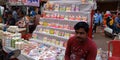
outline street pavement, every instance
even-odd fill
[[[93,38],[93,39],[95,42],[98,48],[102,48],[102,50],[107,51],[108,47],[108,41],[112,40],[114,40],[110,37],[105,36],[104,31],[104,29],[100,27],[98,27],[96,33],[94,33]]]

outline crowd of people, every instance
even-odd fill
[[[39,16],[37,13],[36,13],[34,8],[33,7],[29,9],[29,14],[28,15],[24,12],[26,11],[23,11],[21,7],[13,7],[9,9],[7,8],[5,8],[2,15],[0,16],[2,20],[1,23],[2,23],[6,26],[4,27],[6,28],[10,26],[18,26],[20,28],[26,28],[26,30],[28,34],[32,34],[36,27],[39,22],[38,23],[39,19],[38,20]],[[9,53],[4,51],[2,44],[2,40],[0,40],[0,54],[1,52],[0,57],[1,57],[0,60],[11,60],[9,59],[14,60],[19,60],[13,55],[17,54],[19,54],[14,52],[18,51],[18,52],[21,50],[16,50],[12,51]],[[6,31],[6,29],[2,29],[4,30],[2,31]]]
[[[116,34],[120,33],[120,13],[118,12],[114,12],[106,11],[106,13],[99,13],[101,12],[97,10],[95,14],[94,15],[94,20],[93,33],[96,33],[97,26],[108,27],[112,29],[114,31],[111,33]]]
[[[26,28],[28,24],[29,28],[28,26],[29,32],[30,33],[32,33],[37,25],[35,25],[39,23],[36,23],[36,18],[37,12],[36,14],[35,8],[31,7],[30,9],[29,7],[28,16],[26,13],[21,7],[13,7],[10,9],[6,9],[8,8],[4,9],[4,11],[2,17],[2,23],[6,25],[7,27],[10,26],[17,26],[21,28]]]

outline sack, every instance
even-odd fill
[[[111,28],[107,27],[105,27],[104,30],[105,31],[112,34],[113,30]]]

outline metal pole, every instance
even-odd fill
[[[118,1],[117,11],[117,15],[120,11],[120,2]]]

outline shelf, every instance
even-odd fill
[[[56,4],[54,3],[65,4],[77,4],[82,5],[87,4],[91,5],[89,4],[93,4],[93,2],[91,1],[87,1],[86,3],[82,3],[82,1],[78,0],[64,0],[64,2],[60,0],[51,0],[48,2],[52,3]]]
[[[73,27],[74,27],[76,23],[81,22],[87,22],[90,26],[91,28],[91,11],[96,8],[95,3],[92,3],[92,1],[88,1],[84,3],[83,3],[79,0],[50,0],[48,4],[53,5],[53,7],[51,8],[46,8],[47,4],[44,6],[44,12],[43,10],[44,16],[39,19],[40,23],[39,21],[40,25],[38,25],[36,29],[33,33],[35,37],[36,38],[38,39],[31,39],[37,42],[52,46],[56,46],[55,47],[66,49],[63,47],[59,46],[59,44],[51,43],[52,42],[47,42],[48,40],[52,40],[53,38],[53,42],[55,39],[55,41],[57,40],[58,42],[62,40],[63,41],[67,42],[69,38],[69,34],[70,36],[71,37],[74,32]],[[57,26],[64,27],[62,26],[69,27],[69,29],[61,28],[56,28],[53,26]],[[54,30],[55,32],[57,34],[54,34]]]
[[[18,28],[18,32],[20,32],[25,31],[27,29],[25,28]],[[17,32],[16,30],[11,30],[13,29],[9,30],[11,29],[7,29],[7,31],[13,33]]]
[[[46,33],[41,32],[43,33],[37,32],[33,32],[37,34],[42,34],[43,35],[55,37],[61,39],[63,39],[67,41],[69,38],[67,38],[60,36],[55,35]]]
[[[57,30],[68,32],[70,33],[74,33],[74,30],[72,30],[61,28],[57,28],[45,26],[40,26],[39,24],[38,28],[44,28]]]
[[[68,20],[62,19],[50,18],[40,18],[40,20],[51,20],[64,22],[75,23],[76,23],[84,20]],[[85,22],[87,22],[86,20]]]
[[[40,40],[34,39],[30,39],[30,41],[33,41],[44,44],[51,46],[57,47],[58,48],[65,49],[65,47],[63,47],[53,44],[45,42]]]
[[[73,15],[78,15],[82,14],[83,16],[89,14],[91,12],[85,11],[77,11],[79,12],[75,11],[44,11],[42,12],[51,13],[57,13],[67,15],[65,14],[70,15],[72,14]]]

